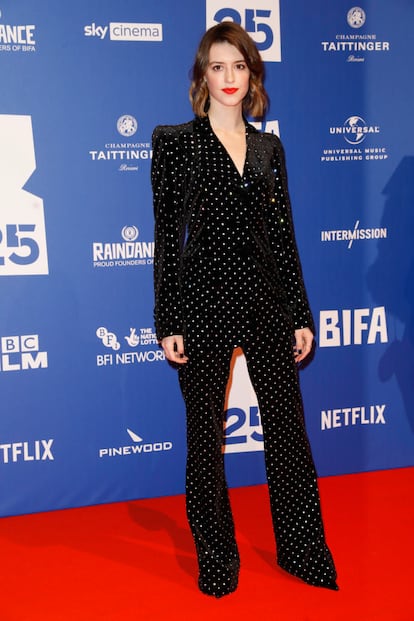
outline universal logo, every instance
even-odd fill
[[[376,144],[372,144],[373,140],[377,138],[381,132],[379,125],[369,125],[362,116],[354,115],[349,117],[344,121],[343,125],[332,126],[328,129],[331,136],[338,136],[342,137],[348,146],[343,147],[339,146],[328,146],[322,149],[321,162],[337,162],[385,160],[389,158],[386,147]],[[362,144],[368,137],[371,144],[362,148]]]

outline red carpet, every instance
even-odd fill
[[[185,517],[183,496],[108,505],[1,519],[0,524],[1,562],[0,574],[2,595],[0,607],[0,621],[116,621],[124,619],[155,620],[271,619],[285,621],[414,621],[413,527],[414,523],[414,468],[320,479],[320,487],[328,541],[333,551],[338,568],[340,592],[333,592],[308,586],[284,573],[275,566],[273,541],[265,486],[232,490],[232,500],[242,564],[239,587],[236,593],[219,600],[200,594],[196,586],[196,560]]]

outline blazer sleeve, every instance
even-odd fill
[[[277,136],[272,136],[274,143],[272,164],[274,179],[274,192],[271,199],[272,205],[269,227],[271,242],[279,268],[279,273],[287,299],[287,301],[295,330],[301,328],[308,327],[315,333],[315,327],[305,287],[302,269],[296,241],[289,193],[284,151],[281,141]]]
[[[159,126],[154,130],[152,139],[153,149],[151,176],[155,222],[154,280],[155,300],[154,315],[156,332],[159,340],[165,337],[175,334],[183,334],[183,323],[180,278],[181,250],[182,246],[183,230],[181,219],[183,200],[183,180],[180,171],[180,158],[178,136],[164,127]]]

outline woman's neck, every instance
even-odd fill
[[[208,112],[210,123],[213,129],[234,133],[244,131],[245,125],[241,106],[225,108],[226,107],[211,106]]]

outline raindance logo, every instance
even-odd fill
[[[36,52],[35,25],[13,25],[0,23],[0,52]],[[0,11],[0,20],[3,16],[1,10]]]
[[[342,126],[331,126],[328,133],[332,136],[340,136],[350,146],[345,148],[340,146],[331,146],[324,148],[321,157],[321,163],[338,162],[384,160],[388,159],[388,155],[386,147],[376,145],[368,146],[361,148],[362,143],[368,138],[376,138],[380,133],[380,127],[377,125],[368,125],[362,117],[354,115],[347,118]]]
[[[152,149],[150,141],[142,142],[128,142],[126,141],[118,142],[119,135],[113,141],[109,141],[104,144],[102,148],[90,150],[89,153],[90,159],[94,162],[115,162],[118,171],[125,172],[138,171],[139,167],[139,163],[151,160],[152,156]],[[138,124],[137,120],[134,116],[126,114],[118,118],[116,124],[117,132],[125,139],[131,138],[138,132]]]
[[[163,441],[147,442],[135,432],[127,428],[127,433],[134,444],[130,444],[122,446],[103,448],[99,449],[99,458],[107,458],[122,457],[134,455],[139,455],[151,453],[157,453],[171,451],[173,447],[173,443],[170,441]]]
[[[347,18],[348,25],[353,28],[359,28],[363,26],[366,20],[366,15],[363,9],[359,7],[354,7],[348,11]]]
[[[342,52],[346,57],[347,62],[353,62],[357,63],[364,62],[366,53],[379,52],[388,52],[390,49],[390,41],[379,41],[376,34],[370,34],[357,31],[365,25],[366,19],[366,15],[364,10],[359,7],[353,7],[347,13],[347,23],[350,30],[346,33],[336,34],[333,39],[321,41],[322,51],[330,53]]]
[[[161,348],[153,349],[158,343],[156,335],[150,327],[138,328],[130,327],[129,332],[119,339],[117,334],[102,326],[96,330],[96,335],[105,347],[113,352],[97,355],[97,367],[138,364],[163,361],[166,358]],[[122,347],[127,347],[128,351],[121,351]]]
[[[321,241],[325,242],[348,241],[348,248],[350,250],[355,240],[370,240],[387,239],[387,227],[377,228],[359,228],[360,221],[358,219],[355,224],[354,229],[330,230],[321,231]]]
[[[139,231],[137,227],[133,225],[124,226],[121,232],[124,242],[93,242],[93,266],[96,268],[104,268],[123,267],[152,265],[154,254],[154,241],[136,241],[139,235]]]

